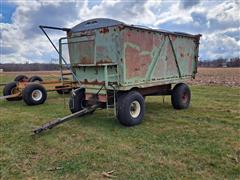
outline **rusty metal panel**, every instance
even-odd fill
[[[77,37],[72,37],[72,38],[68,40],[69,52],[70,60],[72,64],[94,64],[95,60],[94,58],[95,50],[94,40],[94,36],[87,36],[81,37],[75,36]]]
[[[115,82],[118,86],[118,90],[127,90],[133,87],[147,87],[165,84],[180,82],[185,79],[194,78],[196,71],[198,54],[199,36],[190,35],[178,33],[173,33],[164,31],[140,28],[126,25],[122,23],[114,22],[112,26],[107,26],[94,24],[91,24],[91,28],[80,31],[73,31],[68,33],[68,42],[71,64],[77,76],[83,84],[95,86],[107,85],[110,82]],[[92,28],[96,26],[98,28]]]
[[[96,35],[95,41],[96,43],[96,64],[97,64],[116,63],[120,58],[121,44],[119,31],[116,30],[116,28],[110,27],[105,27],[107,28],[102,28],[98,30],[95,31]]]
[[[126,29],[124,32],[124,54],[126,73],[126,80],[128,81],[132,79],[136,79],[136,81],[143,80],[144,80],[148,69],[148,67],[152,60],[151,53],[153,46],[153,36],[146,31],[138,31],[134,29]]]
[[[146,30],[141,30],[133,28],[127,28],[124,32],[124,49],[125,71],[124,75],[125,77],[125,85],[144,83],[150,83],[154,83],[160,80],[165,80],[165,83],[171,82],[171,80],[179,79],[180,82],[182,79],[194,77],[197,64],[198,41],[196,38],[183,36],[169,33],[153,32]]]

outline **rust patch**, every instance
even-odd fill
[[[170,38],[173,42],[175,41],[177,37],[173,35],[171,35]]]
[[[121,31],[125,29],[125,26],[121,25],[119,26],[118,27],[119,31]]]
[[[81,64],[92,64],[92,60],[86,57],[84,57],[80,59]]]
[[[71,31],[67,32],[67,37],[70,38],[72,37],[72,33],[70,32]]]
[[[138,46],[139,47],[141,51],[152,51],[153,45],[153,34],[149,34],[147,31],[143,31],[136,33],[136,30],[131,30],[133,31],[128,30],[130,31],[127,31],[127,33],[124,33],[124,41],[131,43]]]
[[[105,47],[101,46],[97,46],[96,49],[97,52],[103,52],[107,49]]]
[[[91,39],[91,41],[86,41],[76,44],[77,47],[73,46],[73,50],[72,55],[73,53],[76,57],[77,60],[77,58],[79,59],[79,63],[84,64],[90,64],[94,63],[94,55],[93,53],[94,43]]]
[[[180,46],[177,48],[180,54],[180,55],[182,59],[185,55],[184,56],[185,52],[185,51],[183,47],[181,46]]]
[[[79,81],[83,84],[96,85],[102,85],[106,83],[103,81],[97,81],[97,79],[93,81],[89,81],[86,79],[83,80],[85,81]]]
[[[125,51],[125,57],[127,69],[127,78],[140,77],[145,77],[148,67],[149,63],[151,62],[151,58],[150,55],[140,55],[140,53],[137,49],[129,47],[127,47]]]
[[[164,35],[157,35],[159,34],[153,36],[153,46],[158,47],[159,47],[159,44],[162,43],[160,42],[164,40]]]
[[[193,60],[190,55],[188,65],[188,73],[191,73],[193,69]]]
[[[103,28],[99,30],[101,31],[98,32],[103,33],[108,33],[109,31],[110,30],[106,27]]]
[[[107,64],[112,63],[112,61],[108,59],[103,59],[99,61],[95,64],[99,65],[102,64]]]

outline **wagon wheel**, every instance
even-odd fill
[[[172,91],[171,96],[171,100],[172,104],[175,109],[185,109],[189,107],[191,98],[191,93],[190,89],[187,85],[183,83],[180,83],[176,85],[175,86]]]
[[[15,82],[10,82],[12,83],[8,83],[7,86],[6,84],[3,90],[3,95],[6,96],[15,94],[19,93],[19,90],[17,88],[17,83]],[[7,98],[5,98],[9,101],[17,101],[22,99],[22,97],[20,96],[17,97]]]
[[[23,98],[24,102],[28,105],[36,105],[43,104],[47,98],[47,93],[45,89],[42,85],[38,84],[29,84],[23,91]]]
[[[143,96],[138,92],[136,91],[132,91],[128,93],[123,95],[118,98],[117,107],[117,117],[120,123],[126,126],[132,126],[140,124],[142,122],[145,110],[145,105]]]
[[[15,77],[14,81],[17,82],[21,82],[28,81],[28,77],[24,75],[19,75]]]
[[[29,82],[42,82],[43,80],[41,77],[37,76],[33,76],[29,78]]]

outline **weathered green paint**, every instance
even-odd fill
[[[147,87],[164,84],[177,83],[195,77],[197,65],[198,51],[199,40],[200,36],[174,34],[170,33],[121,25],[101,28],[85,31],[73,33],[68,33],[69,52],[71,64],[78,78],[83,84],[87,84],[88,88],[95,87],[100,87],[103,83],[106,89],[112,89],[109,83],[114,83],[118,91],[119,90],[128,90],[134,87]],[[97,92],[94,90],[88,90],[91,91]]]

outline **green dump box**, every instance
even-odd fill
[[[141,123],[144,115],[145,107],[145,96],[171,95],[172,104],[175,109],[183,109],[189,106],[191,97],[190,88],[182,81],[193,79],[197,71],[197,66],[199,47],[199,42],[201,35],[195,35],[177,32],[171,32],[163,30],[132,25],[128,25],[122,22],[110,19],[104,19],[92,19],[78,24],[67,32],[67,37],[59,39],[60,57],[62,56],[63,46],[67,44],[71,68],[75,75],[73,78],[81,83],[81,88],[74,91],[69,103],[70,108],[73,113],[78,111],[87,106],[98,103],[103,108],[108,108],[113,107],[121,124],[129,126],[135,125]],[[172,84],[176,84],[173,88],[172,89]]]

